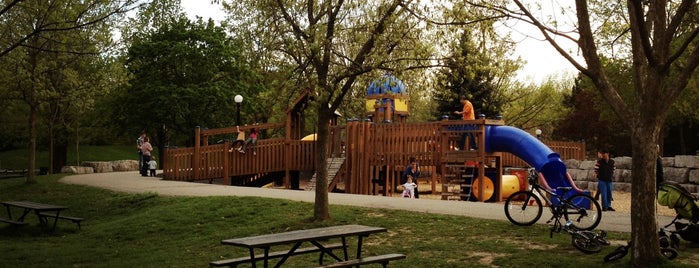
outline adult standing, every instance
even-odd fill
[[[408,177],[412,177],[415,184],[414,193],[414,198],[419,198],[419,192],[417,184],[417,179],[420,173],[419,169],[419,165],[414,157],[410,157],[409,160],[409,164],[403,174],[401,178],[401,184],[404,184],[408,182]]]
[[[153,150],[153,148],[149,141],[149,137],[144,137],[144,141],[142,145],[140,147],[143,157],[143,162],[140,168],[141,168],[141,175],[144,176],[148,176],[149,166],[148,162],[149,164],[151,157],[151,153]]]
[[[472,104],[467,98],[467,97],[462,95],[460,98],[460,102],[462,105],[462,111],[455,111],[454,113],[462,116],[462,120],[475,120],[475,112]],[[460,146],[459,150],[465,150],[465,140],[468,135],[470,142],[470,150],[477,150],[478,148],[476,144],[475,138],[472,132],[468,132],[461,135]],[[472,126],[465,129],[466,130],[473,130]]]
[[[615,169],[615,164],[614,160],[609,158],[609,152],[606,150],[598,150],[597,154],[599,159],[596,162],[594,171],[598,181],[598,191],[601,196],[601,203],[603,211],[615,211],[611,206],[613,186],[612,182],[613,178],[613,173]]]
[[[662,161],[662,156],[659,145],[656,145],[657,154],[656,161],[656,193],[659,189],[660,184],[664,181],[664,177]]]
[[[146,136],[146,132],[144,131],[142,131],[137,139],[137,147],[138,151],[139,159],[138,165],[139,169],[144,165],[143,154],[142,149],[141,151],[141,146],[144,144]],[[141,175],[147,175],[145,174],[144,174],[141,170]]]

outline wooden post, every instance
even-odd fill
[[[195,129],[195,143],[192,167],[193,171],[193,179],[197,181],[200,177],[200,171],[199,169],[201,157],[200,155],[201,145],[201,140],[200,142],[201,136],[201,130],[200,126],[196,126]]]
[[[227,151],[229,147],[230,149],[232,145],[230,142],[226,141],[224,144],[224,148],[223,167],[223,172],[222,177],[223,175],[223,181],[225,185],[231,185],[230,166],[230,157],[231,153]]]

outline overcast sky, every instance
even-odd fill
[[[517,30],[519,31],[512,34],[513,39],[520,42],[514,54],[514,57],[520,57],[527,62],[517,75],[518,79],[524,82],[534,82],[539,83],[551,76],[557,77],[565,75],[567,77],[574,76],[577,72],[570,63],[566,60],[546,42],[535,39],[537,38],[525,37],[523,34],[538,36],[535,30],[531,26]],[[210,1],[194,0],[181,0],[181,4],[188,16],[192,19],[199,15],[205,19],[212,18],[218,21],[222,20],[226,15],[221,9],[220,5],[211,5]],[[573,47],[571,43],[567,47]]]

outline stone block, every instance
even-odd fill
[[[688,181],[695,184],[699,184],[699,169],[689,169]]]
[[[631,169],[632,163],[632,158],[627,156],[624,156],[620,157],[616,157],[612,158],[615,162],[615,167],[618,169]]]
[[[631,183],[632,181],[632,173],[630,169],[616,169],[614,173],[614,181],[616,182],[620,182]]]
[[[614,183],[613,185],[613,189],[617,191],[630,192],[631,192],[631,183]]]
[[[87,174],[94,173],[94,169],[92,167],[80,166],[63,166],[61,169],[61,173],[80,174]]]
[[[579,169],[580,165],[580,161],[576,159],[568,159],[563,161],[567,168],[570,169]]]
[[[114,160],[116,161],[111,161],[111,163],[113,171],[117,172],[126,171],[139,171],[138,160]]]
[[[594,169],[596,161],[594,160],[583,160],[585,161],[581,161],[579,167],[580,169],[591,170],[589,169]]]
[[[689,168],[684,168],[668,167],[663,170],[664,179],[682,184],[684,183],[688,183],[689,181]]]
[[[588,189],[588,184],[590,184],[586,181],[576,181],[574,182],[576,186],[577,187],[584,190]]]
[[[663,168],[664,167],[675,167],[675,158],[673,157],[661,157],[662,161]]]
[[[85,161],[81,163],[81,166],[93,167],[95,173],[100,173],[113,172],[113,168],[111,162],[103,161]]]
[[[572,180],[577,181],[587,181],[587,170],[573,169],[569,169],[568,172],[570,175]]]
[[[674,166],[680,168],[685,168],[683,167],[690,168],[699,168],[699,156],[697,155],[679,155],[675,156]]]

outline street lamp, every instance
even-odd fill
[[[241,125],[240,118],[240,106],[243,100],[243,97],[240,95],[236,95],[234,98],[235,104],[236,102],[237,110],[236,123],[239,127]]]
[[[542,130],[541,129],[537,129],[536,128],[535,133],[538,139],[541,139]]]

